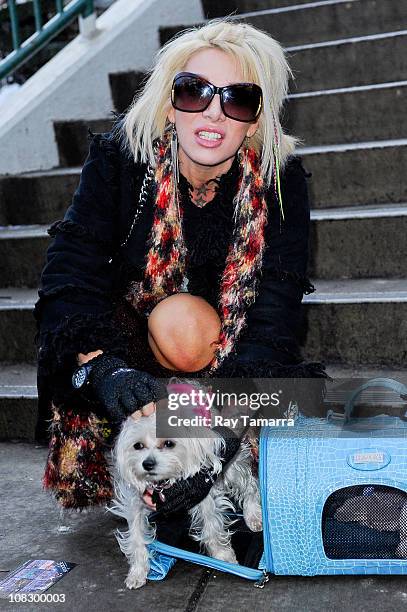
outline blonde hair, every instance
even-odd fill
[[[229,18],[209,20],[204,26],[190,28],[183,31],[161,48],[157,55],[156,63],[150,72],[143,89],[136,96],[121,124],[126,145],[130,147],[134,159],[155,166],[153,143],[156,138],[162,138],[168,123],[167,115],[171,107],[170,97],[173,77],[184,69],[192,54],[205,49],[219,49],[233,56],[238,61],[244,81],[257,83],[262,89],[264,102],[257,132],[250,140],[251,145],[261,157],[260,171],[267,184],[271,184],[276,156],[279,168],[284,166],[286,160],[293,152],[299,140],[284,133],[280,123],[280,113],[288,88],[288,80],[292,73],[280,44],[266,33],[248,24],[236,22]]]

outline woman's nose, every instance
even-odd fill
[[[224,120],[225,116],[221,107],[220,100],[220,95],[216,93],[208,107],[203,111],[203,117],[204,117],[213,121]]]

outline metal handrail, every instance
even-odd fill
[[[56,6],[57,14],[50,19],[46,24],[42,24],[41,5],[41,0],[32,0],[33,4],[34,16],[36,30],[34,34],[21,43],[18,16],[16,8],[16,0],[7,0],[11,24],[11,30],[13,46],[13,51],[0,61],[0,80],[7,76],[27,61],[46,45],[52,39],[67,27],[76,17],[80,15],[84,18],[89,17],[94,11],[94,0],[73,0],[64,7],[63,0],[56,0]]]

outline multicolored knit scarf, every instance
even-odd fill
[[[237,339],[246,323],[246,313],[248,306],[254,302],[260,273],[265,245],[264,231],[267,221],[267,207],[264,195],[265,191],[264,182],[259,170],[260,162],[254,149],[248,148],[243,152],[238,152],[240,170],[237,193],[234,199],[234,229],[220,284],[218,311],[221,321],[221,332],[214,357],[209,365],[211,373],[218,368],[223,360],[233,349]],[[127,299],[138,311],[145,314],[149,313],[160,300],[180,291],[184,279],[186,260],[186,250],[182,233],[182,209],[178,197],[178,190],[175,184],[172,162],[170,136],[167,132],[159,143],[155,176],[156,198],[153,225],[148,241],[147,260],[144,279],[141,283],[134,283],[130,286]]]
[[[105,441],[109,434],[105,429],[106,419],[100,419],[92,412],[85,413],[68,407],[61,408],[51,405],[53,416],[51,428],[51,436],[45,471],[42,482],[45,489],[53,491],[57,502],[62,508],[81,510],[90,506],[104,504],[112,498],[113,494],[112,480],[104,453],[107,448]]]

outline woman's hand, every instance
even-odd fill
[[[102,350],[95,350],[97,351],[90,352],[86,354],[82,353],[78,353],[77,356],[77,362],[79,366],[89,362],[89,361],[98,356],[104,353],[103,352]]]
[[[149,402],[149,403],[132,413],[131,416],[135,421],[138,421],[141,417],[142,416],[150,416],[155,412],[156,408],[156,403],[154,402]]]
[[[110,421],[114,424],[119,424],[128,416],[133,414],[137,410],[166,395],[165,387],[155,378],[148,373],[129,368],[125,362],[121,360],[103,353],[92,360],[92,367],[89,377],[90,385],[102,408]],[[151,412],[151,407],[145,409],[147,414]]]

